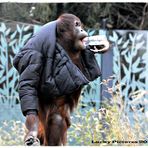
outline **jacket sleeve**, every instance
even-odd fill
[[[20,76],[19,79],[19,85],[18,87],[19,95],[21,103],[21,108],[24,115],[27,110],[38,110],[38,88],[43,65],[43,57],[41,53],[37,51],[33,50],[22,50],[16,55],[13,62],[14,66],[17,70],[18,71]]]

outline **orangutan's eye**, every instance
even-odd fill
[[[80,22],[76,21],[75,24],[76,28],[78,26],[80,26]]]

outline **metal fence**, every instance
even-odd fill
[[[141,90],[148,91],[148,76],[147,78],[148,70],[148,31],[128,30],[92,30],[88,30],[89,35],[97,34],[97,33],[105,35],[109,40],[111,44],[110,50],[106,53],[102,55],[96,54],[97,60],[101,68],[102,76],[93,82],[84,87],[81,97],[81,101],[83,105],[94,106],[99,109],[103,100],[108,100],[112,99],[112,95],[109,93],[111,89],[113,92],[117,91],[117,85],[120,93],[120,97],[124,100],[124,106],[127,112],[129,112],[133,99],[131,93],[135,91]],[[21,113],[20,108],[17,88],[18,86],[18,74],[13,65],[13,58],[16,53],[22,48],[26,41],[31,37],[32,33],[36,32],[40,27],[35,25],[33,26],[20,25],[16,25],[15,28],[8,27],[5,23],[0,23],[0,120],[8,119],[23,120],[23,117]],[[148,99],[146,94],[141,98],[134,101],[134,106],[139,107],[143,106],[145,111],[148,111]],[[99,83],[104,79],[108,80],[108,84],[103,85]]]

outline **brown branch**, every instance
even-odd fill
[[[144,23],[147,12],[146,11],[147,6],[148,8],[148,3],[146,3],[144,7],[143,12],[142,20],[139,27],[140,31],[143,27]]]
[[[129,14],[128,16],[124,18],[123,22],[121,22],[120,27],[121,25],[122,27],[129,18]],[[119,14],[119,18],[120,18],[120,14],[118,13]]]
[[[139,27],[133,24],[133,23],[126,19],[125,21],[125,17],[124,17],[120,14],[119,13],[120,18],[131,26],[135,29],[139,29]]]
[[[0,17],[0,21],[1,20],[7,23],[7,22],[11,22],[15,24],[19,24],[24,25],[34,26],[35,24],[26,23],[12,20],[7,19]],[[31,20],[35,23],[39,23],[38,24],[40,23],[37,21],[35,22],[35,20]],[[42,25],[41,23],[40,25]]]

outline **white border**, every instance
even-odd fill
[[[124,2],[134,2],[138,3],[136,2],[141,3],[143,2],[148,3],[148,0],[139,0],[141,1],[137,0],[0,0],[0,3],[5,2],[11,2],[26,3],[77,3],[84,2],[89,3],[87,2],[91,3],[95,3],[93,2],[98,3],[114,2],[121,2],[119,3]]]

